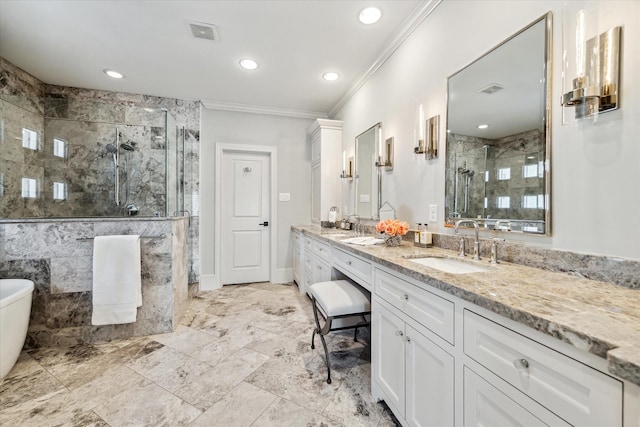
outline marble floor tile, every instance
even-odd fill
[[[262,365],[270,357],[252,350],[243,348],[220,362],[215,367],[204,373],[197,379],[186,384],[177,390],[174,394],[194,406],[201,409],[208,409],[228,392],[235,387],[249,375]]]
[[[226,286],[219,290],[200,293],[198,297],[191,300],[179,327],[172,333],[90,344],[84,343],[31,350],[22,354],[19,361],[0,388],[0,426],[183,426],[363,426],[392,427],[398,425],[386,406],[373,402],[370,393],[370,332],[366,327],[358,335],[359,341],[354,343],[352,330],[326,335],[332,366],[332,384],[327,384],[324,352],[317,336],[315,350],[310,347],[314,325],[310,299],[299,294],[297,287],[284,284],[259,283],[255,284]]]
[[[111,426],[184,426],[188,425],[201,414],[200,410],[183,401],[156,384],[152,383],[127,389],[107,402],[95,408],[94,412]]]
[[[16,364],[4,380],[0,386],[0,411],[14,406],[24,401],[28,401],[44,395],[58,391],[65,391],[66,389],[59,381],[30,356],[26,352],[22,352]]]
[[[371,368],[370,364],[363,364],[353,368],[345,378],[340,387],[333,396],[330,402],[324,410],[323,414],[332,419],[346,426],[354,427],[377,426],[381,420],[385,415],[385,407],[381,404],[376,403],[373,399],[370,393],[370,374]]]
[[[246,347],[271,357],[282,358],[289,360],[302,354],[311,352],[310,341],[305,342],[296,340],[288,337],[265,331],[261,336],[257,338],[252,342],[246,345]]]
[[[174,392],[184,385],[195,380],[210,369],[210,366],[174,349],[165,346],[148,355],[127,364],[126,366],[169,391]]]
[[[173,333],[162,334],[153,336],[154,340],[185,354],[192,354],[201,350],[208,345],[215,343],[217,339],[211,335],[182,325],[179,325]]]
[[[323,359],[314,353],[306,356],[301,356],[293,360],[285,360],[281,358],[271,358],[245,380],[256,386],[314,411],[321,412],[327,405],[340,384],[340,374],[332,377],[332,384],[326,384],[326,370]]]
[[[301,426],[310,427],[343,427],[341,424],[337,423],[322,415],[285,399],[280,398],[265,411],[252,425],[252,427],[297,427]],[[345,425],[344,427],[351,426]]]
[[[242,382],[228,393],[194,421],[190,426],[197,427],[226,426],[242,427],[254,425],[254,421],[277,399],[277,396],[245,382]]]
[[[76,388],[98,377],[116,363],[112,355],[106,354],[96,347],[89,344],[79,344],[69,347],[57,347],[47,348],[29,351],[30,355],[62,383],[66,387],[71,389]]]
[[[201,349],[192,353],[191,356],[196,359],[209,365],[214,366],[224,359],[235,353],[241,348],[251,343],[262,335],[265,332],[248,324],[244,326],[227,330],[226,334],[213,343],[207,345]]]

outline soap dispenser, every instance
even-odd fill
[[[414,232],[414,246],[416,246],[420,247],[420,236],[422,225],[421,223],[417,223],[417,228]]]
[[[432,245],[432,233],[427,231],[428,224],[425,223],[420,230],[419,235],[419,246],[425,248]]]

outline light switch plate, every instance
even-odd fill
[[[284,202],[288,202],[291,200],[290,193],[279,193],[279,201]]]
[[[437,210],[438,206],[434,204],[430,204],[432,205],[429,205],[429,221],[433,223],[433,222],[437,222]]]

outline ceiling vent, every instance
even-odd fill
[[[504,87],[496,83],[493,83],[480,90],[479,92],[485,93],[490,95],[495,93],[503,89]]]
[[[194,38],[204,39],[219,42],[219,37],[218,30],[216,26],[212,24],[203,23],[199,22],[190,22],[189,25],[192,34]]]

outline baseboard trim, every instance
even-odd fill
[[[281,269],[277,269],[271,280],[273,284],[274,283],[289,283],[293,282],[293,272],[292,268],[283,268]]]
[[[213,274],[208,275],[204,274],[200,274],[200,289],[198,290],[205,291],[220,289],[222,287],[219,282],[217,275]]]

